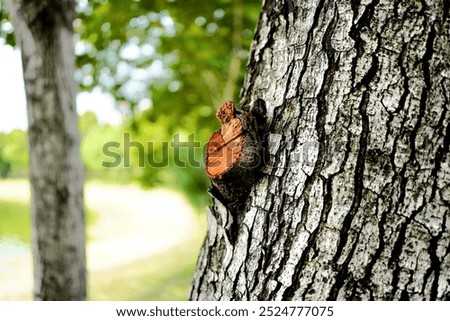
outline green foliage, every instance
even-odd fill
[[[133,137],[146,146],[149,141],[160,147],[162,142],[170,142],[177,133],[195,133],[196,140],[203,146],[214,129],[220,126],[215,117],[215,111],[224,100],[237,100],[245,70],[249,47],[260,9],[260,1],[227,1],[223,0],[205,1],[192,0],[188,1],[170,0],[143,1],[123,0],[94,0],[79,8],[80,13],[75,25],[81,39],[77,49],[79,69],[76,78],[86,91],[98,87],[114,95],[119,104],[131,115],[127,123]],[[178,188],[188,193],[192,201],[200,206],[207,199],[206,188],[209,183],[201,166],[176,167],[173,162],[173,154],[168,153],[169,166],[163,168],[147,166],[133,171],[144,186],[153,186],[161,184]],[[157,159],[164,152],[155,147],[152,156]],[[197,157],[204,158],[200,151],[196,151]]]
[[[15,130],[9,133],[0,133],[0,177],[25,177],[28,173],[28,167],[27,134],[24,130]],[[5,175],[1,176],[4,170]],[[2,159],[4,164],[2,168],[2,166]]]
[[[3,8],[3,3],[4,2],[0,1],[0,44],[4,43],[8,44],[12,46],[15,46],[15,42],[14,29],[11,23],[7,13],[4,7]]]
[[[2,178],[6,178],[9,174],[11,169],[11,165],[10,162],[6,161],[3,157],[0,150],[0,179]]]
[[[80,135],[82,138],[89,134],[92,130],[99,126],[99,123],[96,114],[92,112],[88,111],[81,115],[78,120],[79,130]]]
[[[95,114],[91,112],[87,112],[79,117],[79,124],[81,140],[81,144],[80,148],[86,173],[88,179],[99,179],[104,181],[119,182],[127,183],[132,180],[132,168],[125,168],[122,163],[118,166],[113,168],[109,168],[102,166],[103,161],[108,161],[108,157],[103,153],[103,146],[109,142],[121,142],[123,139],[123,134],[125,130],[122,126],[113,126],[106,124],[99,124],[99,123]],[[123,146],[116,151],[123,157]]]

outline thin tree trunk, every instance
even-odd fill
[[[86,294],[85,237],[83,199],[83,169],[79,152],[79,141],[75,100],[77,90],[74,75],[75,65],[72,22],[75,16],[75,0],[50,0],[46,1],[30,0],[6,0],[5,4],[14,24],[16,37],[21,48],[26,92],[29,127],[29,138],[32,224],[34,268],[34,296],[36,300],[85,300]]]
[[[191,293],[192,300],[424,300],[450,300],[450,129],[449,125],[450,69],[450,23],[448,2],[444,0],[402,1],[374,1],[369,2],[320,0],[312,1],[266,1],[263,6],[248,66],[248,73],[242,93],[242,109],[249,113],[251,102],[261,98],[266,104],[268,155],[260,178],[252,188],[242,211],[233,212],[215,197],[208,213],[208,233],[200,255]]]

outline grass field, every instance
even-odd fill
[[[200,248],[205,232],[204,223],[196,223],[188,240],[169,249],[165,252],[101,270],[89,271],[88,300],[150,301],[167,300],[187,300]],[[0,255],[2,250],[2,239],[18,241],[29,246],[31,237],[30,228],[29,201],[2,197],[0,201]],[[95,242],[95,239],[90,241],[89,234],[89,227],[95,227],[97,223],[97,214],[89,210],[87,214],[88,230],[88,242]],[[7,296],[8,299],[21,300],[31,300],[31,290],[26,290],[15,297]],[[18,260],[16,264],[26,265],[27,273],[31,273],[31,262],[27,260]],[[22,266],[9,270],[9,275],[20,277],[15,271],[23,270]],[[3,287],[8,290],[10,282],[5,282]],[[30,280],[25,288],[31,288]],[[122,257],[119,251],[116,256]]]
[[[130,301],[180,301],[188,299],[189,289],[193,278],[197,257],[200,251],[201,241],[198,236],[189,242],[173,249],[163,254],[158,255],[107,271],[97,272],[90,275],[89,282],[89,300],[107,300]]]
[[[29,243],[31,238],[30,230],[30,226],[29,207],[28,203],[14,200],[6,200],[0,199],[0,238],[5,237],[25,243]]]

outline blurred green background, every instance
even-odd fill
[[[225,99],[237,101],[245,72],[249,50],[260,11],[261,1],[248,1],[214,0],[210,1],[184,0],[105,0],[81,1],[77,4],[78,16],[74,23],[77,40],[75,48],[78,68],[75,76],[82,93],[96,92],[111,98],[116,110],[120,112],[120,121],[114,125],[106,123],[108,109],[101,105],[92,106],[80,116],[81,150],[87,176],[88,238],[89,246],[106,246],[104,242],[130,241],[145,232],[135,232],[131,226],[126,238],[115,238],[101,236],[115,233],[106,216],[114,212],[101,197],[106,194],[127,204],[139,204],[140,201],[168,197],[165,202],[177,199],[181,206],[164,208],[143,202],[141,207],[130,207],[135,212],[154,212],[158,215],[172,215],[173,211],[186,213],[178,220],[188,219],[192,230],[179,242],[152,239],[147,241],[171,245],[147,255],[132,255],[133,260],[115,263],[108,267],[96,267],[90,274],[90,300],[186,300],[201,242],[205,234],[204,209],[210,198],[206,191],[209,183],[202,166],[177,166],[172,148],[165,152],[163,142],[171,142],[176,134],[183,143],[193,134],[200,147],[194,149],[195,160],[203,162],[203,147],[213,130],[220,127],[214,112]],[[8,287],[15,264],[29,264],[30,225],[28,203],[28,163],[26,130],[16,129],[8,132],[0,132],[0,299],[30,299],[31,293],[4,294]],[[145,148],[145,155],[139,155],[137,148],[130,148],[130,166],[104,167],[101,162],[112,160],[104,155],[103,146],[109,142],[120,142],[117,152],[124,158],[124,133],[129,133],[131,141],[141,143]],[[4,11],[0,10],[0,46],[14,46],[14,31]],[[133,226],[141,226],[143,221],[153,226],[160,218],[139,215],[133,218]],[[150,158],[157,160],[167,160],[167,166],[139,166],[140,160]],[[0,105],[0,115],[10,112],[5,105]],[[182,149],[181,160],[188,160],[187,149]],[[126,195],[132,198],[137,194],[143,199],[126,199]],[[167,219],[162,226],[171,229]],[[125,213],[117,213],[117,222]],[[148,149],[148,142],[152,142],[153,149]]]

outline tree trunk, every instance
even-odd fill
[[[250,102],[260,99],[265,100],[267,125],[267,158],[261,169],[261,177],[252,187],[242,210],[233,213],[215,197],[208,213],[208,233],[201,252],[191,292],[192,300],[450,300],[450,154],[449,100],[450,94],[450,23],[448,2],[444,0],[359,2],[322,0],[312,1],[266,1],[263,6],[248,66],[248,73],[242,93],[241,108],[251,114]]]
[[[30,0],[6,0],[5,4],[14,24],[16,37],[21,48],[26,92],[29,127],[29,138],[32,224],[34,267],[34,299],[39,300],[85,300],[86,294],[85,238],[83,199],[83,169],[79,151],[79,141],[75,101],[77,89],[74,79],[75,64],[72,23],[75,16],[75,0],[50,0],[46,1]]]

